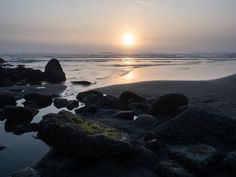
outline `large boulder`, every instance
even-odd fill
[[[198,174],[204,174],[207,172],[209,172],[215,168],[217,163],[218,163],[220,158],[218,151],[213,147],[207,145],[199,144],[197,145],[184,145],[170,146],[169,148],[172,159],[177,162],[184,166],[186,168]]]
[[[157,175],[161,177],[193,177],[193,175],[185,169],[179,165],[171,161],[163,161],[159,163],[158,163],[155,170]]]
[[[144,129],[148,129],[153,128],[159,124],[157,119],[154,117],[150,115],[145,114],[137,116],[137,118],[133,121],[135,122],[133,122],[136,127]]]
[[[103,93],[99,91],[95,90],[91,90],[87,91],[78,93],[77,97],[76,95],[77,100],[86,104],[94,104],[97,99],[100,99],[98,98],[103,97]]]
[[[25,101],[26,100],[23,104],[24,104],[24,106],[32,108],[38,108],[38,109],[46,107],[51,105],[52,103],[52,97],[48,95],[47,95],[32,93],[33,94],[28,94],[24,96]]]
[[[168,94],[160,96],[156,102],[155,102],[150,110],[150,113],[154,115],[172,115],[176,114],[177,108],[180,106],[188,105],[188,100],[186,96],[181,94],[173,93],[169,94]]]
[[[231,152],[227,153],[223,160],[223,163],[226,169],[230,171],[234,174],[236,175],[236,151]]]
[[[221,146],[225,145],[226,146],[231,146],[236,147],[236,120],[218,115],[213,114],[205,111],[199,110],[195,108],[189,108],[189,109],[180,114],[171,120],[167,121],[167,122],[160,125],[155,129],[156,137],[160,140],[167,143],[172,143],[195,144],[207,144],[215,146],[220,144]]]
[[[53,102],[54,106],[57,108],[62,108],[67,106],[68,104],[69,103],[67,99],[60,98],[56,98]]]
[[[17,135],[19,135],[30,132],[36,132],[38,129],[38,123],[28,123],[24,124],[18,125],[13,128],[13,133]]]
[[[10,94],[0,94],[0,108],[3,108],[8,105],[12,105],[15,106],[16,105],[16,101],[14,97],[15,96],[13,96]]]
[[[44,74],[46,82],[47,81],[53,83],[58,83],[62,82],[66,80],[65,74],[58,60],[56,59],[51,59],[47,64],[45,68]]]
[[[117,98],[110,95],[106,95],[106,96],[101,97],[98,99],[97,100],[95,103],[97,105],[103,108],[114,109],[127,109],[127,107],[122,101]]]
[[[126,135],[112,128],[101,125],[87,120],[81,117],[66,111],[62,111],[57,114],[49,114],[43,117],[42,121],[39,124],[38,133],[38,137],[42,140],[47,144],[51,146],[55,149],[60,151],[63,153],[68,154],[81,159],[95,159],[100,157],[111,156],[127,156],[132,155],[134,151],[132,145],[125,141]]]
[[[79,102],[76,100],[69,100],[67,106],[65,107],[69,110],[73,110],[73,109],[78,107],[79,106]]]
[[[125,104],[132,103],[142,102],[146,101],[146,99],[140,96],[133,92],[129,91],[124,91],[119,97],[119,99],[123,101]]]

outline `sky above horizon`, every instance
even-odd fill
[[[236,0],[130,0],[49,0],[0,0],[0,53],[20,52],[25,53],[86,53],[109,52],[139,52],[174,53],[178,52],[182,53],[199,52],[236,52],[236,17],[235,13],[236,5]],[[125,33],[131,33],[135,38],[135,44],[131,47],[124,46],[121,41]]]

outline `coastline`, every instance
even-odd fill
[[[236,118],[236,91],[235,93],[236,85],[236,74],[217,79],[204,81],[149,81],[126,84],[112,85],[112,86],[97,88],[101,91],[107,94],[113,95],[117,97],[123,92],[127,90],[132,91],[146,98],[154,98],[167,93],[181,93],[186,95],[189,99],[191,104],[205,110],[211,111],[211,112],[227,116],[232,118]]]

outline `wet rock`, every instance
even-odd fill
[[[53,83],[58,83],[62,82],[66,80],[65,74],[58,60],[56,59],[51,59],[47,64],[45,68],[44,74],[46,82],[47,81]]]
[[[96,102],[98,98],[103,97],[103,93],[99,91],[95,90],[88,90],[90,91],[81,92],[76,96],[77,100],[86,104],[94,104],[95,102],[95,100]]]
[[[17,171],[10,175],[12,177],[40,177],[40,176],[37,171],[36,172],[33,168],[29,167],[27,167],[21,170]]]
[[[132,145],[124,140],[127,135],[124,134],[112,128],[106,127],[102,125],[88,121],[80,116],[78,116],[66,111],[62,111],[57,114],[49,114],[43,117],[43,120],[39,124],[38,133],[38,137],[46,143],[62,153],[68,154],[81,159],[94,159],[107,156],[129,156],[133,154],[133,150]]]
[[[157,175],[161,177],[193,177],[193,175],[185,169],[183,168],[179,165],[171,161],[163,161],[159,163],[158,163],[155,170]]]
[[[168,94],[160,96],[156,102],[155,102],[150,110],[150,113],[154,115],[171,115],[176,114],[176,109],[180,106],[188,105],[188,100],[186,96],[185,95],[172,93],[173,94]]]
[[[16,101],[13,95],[9,94],[0,94],[0,108],[3,108],[8,105],[12,105],[15,106],[16,105]]]
[[[120,95],[119,99],[121,100],[126,104],[133,103],[142,102],[146,101],[146,99],[140,96],[133,92],[129,91],[125,91]]]
[[[224,167],[228,170],[232,172],[232,173],[236,175],[236,151],[231,152],[227,153],[223,160]]]
[[[169,149],[173,160],[181,164],[186,168],[193,171],[198,174],[203,174],[210,171],[210,170],[214,169],[219,160],[219,154],[217,150],[213,147],[207,145],[203,145],[201,144],[199,145],[186,145],[170,146]]]
[[[157,139],[153,139],[151,140],[150,140],[146,142],[145,142],[144,146],[149,149],[153,151],[154,152],[158,152],[163,146]]]
[[[126,109],[127,107],[127,106],[123,104],[123,102],[118,99],[117,98],[110,95],[106,95],[106,96],[101,97],[96,100],[95,104],[103,108],[118,109]]]
[[[71,100],[69,101],[68,102],[68,103],[66,107],[68,110],[73,110],[73,109],[78,107],[79,106],[79,102],[76,100]]]
[[[7,147],[1,144],[0,145],[0,151],[1,151]]]
[[[135,122],[133,122],[136,127],[144,129],[149,129],[153,128],[158,125],[158,122],[156,118],[150,115],[140,115],[133,121]]]
[[[137,112],[142,112],[147,113],[149,109],[150,109],[152,105],[148,103],[144,102],[139,102],[137,103],[131,103],[127,106],[130,108],[136,111]]]
[[[44,75],[42,71],[40,70],[30,70],[27,75],[27,78],[26,83],[28,83],[32,85],[40,85],[43,80],[44,82]]]
[[[38,109],[46,107],[51,105],[52,103],[52,97],[48,95],[38,94],[34,93],[32,94],[28,94],[24,96],[24,99],[27,100],[23,103],[25,107],[38,108]]]
[[[67,106],[69,102],[68,101],[67,99],[57,98],[53,101],[53,103],[56,108],[62,108]]]
[[[76,113],[92,113],[92,114],[96,113],[99,108],[97,105],[87,105],[85,106],[75,110]]]
[[[180,114],[173,119],[166,122],[158,126],[155,130],[156,136],[160,140],[167,143],[171,143],[194,144],[206,144],[216,146],[220,144],[222,146],[231,146],[236,148],[236,120],[218,115],[213,114],[205,111],[199,110],[195,108],[189,108],[189,109]]]
[[[114,115],[114,118],[122,119],[127,120],[133,120],[134,118],[134,112],[132,111],[120,111]]]
[[[27,124],[22,124],[14,127],[13,129],[13,133],[17,135],[19,135],[30,132],[36,132],[38,129],[38,123],[29,123]]]
[[[92,84],[92,82],[86,81],[72,81],[71,83],[75,85],[79,85],[88,86]]]

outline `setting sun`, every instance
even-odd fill
[[[122,43],[124,46],[128,46],[129,47],[134,45],[135,43],[135,36],[131,33],[127,33],[123,35],[122,38]]]

